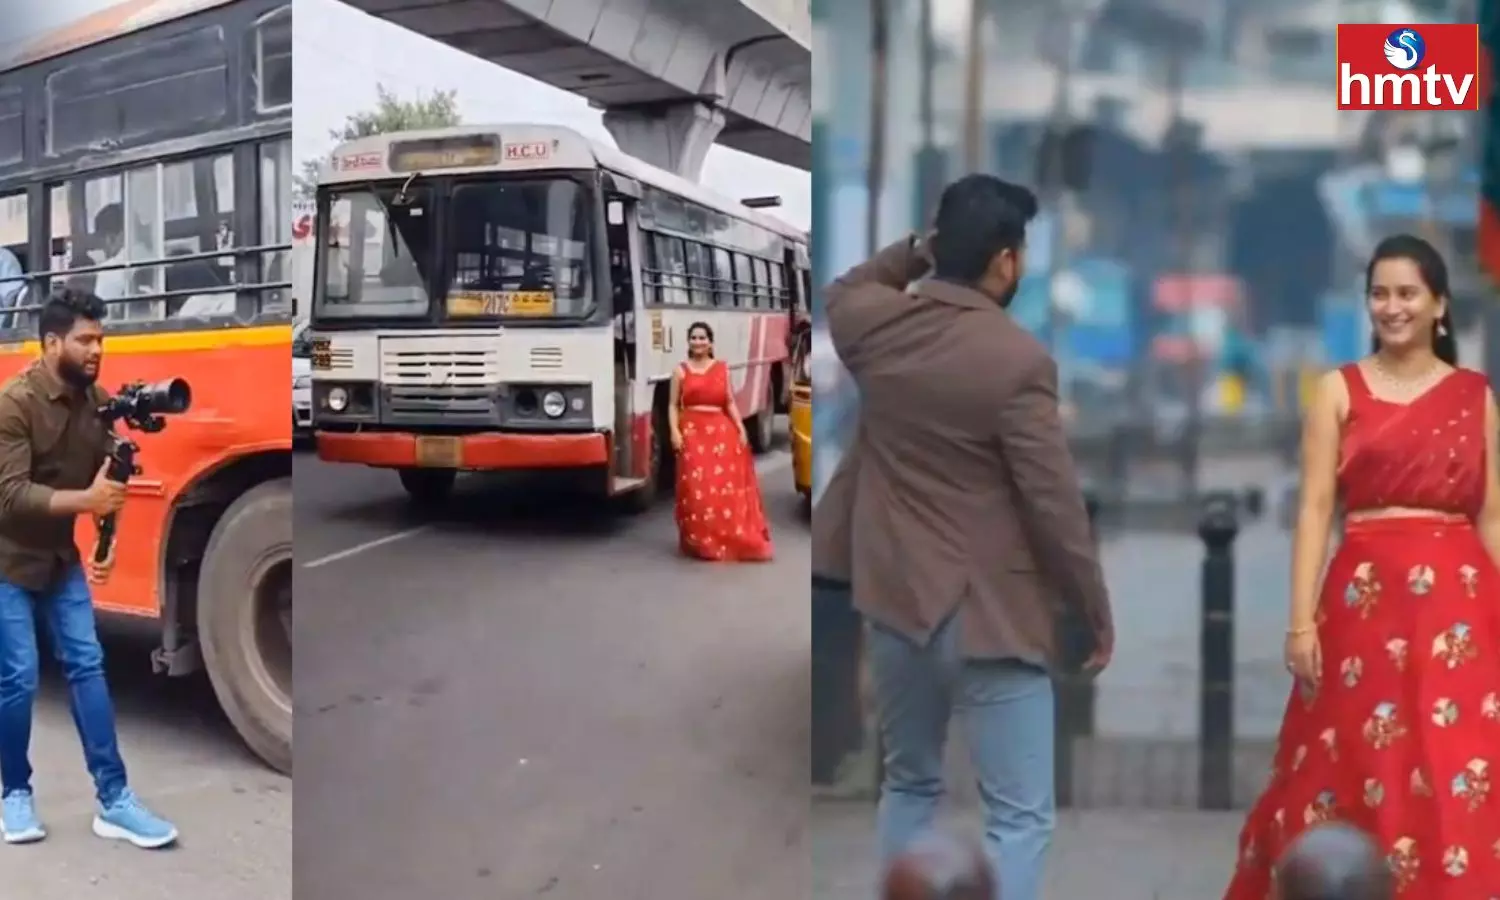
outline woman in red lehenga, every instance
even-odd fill
[[[1372,356],[1324,375],[1304,423],[1302,495],[1293,553],[1291,620],[1285,650],[1295,682],[1285,715],[1270,783],[1245,823],[1228,900],[1264,900],[1275,895],[1270,868],[1291,839],[1313,824],[1341,819],[1367,831],[1383,848],[1400,895],[1415,900],[1491,900],[1500,896],[1500,580],[1500,480],[1497,476],[1497,414],[1485,376],[1456,366],[1445,263],[1429,243],[1404,234],[1381,242],[1368,269],[1368,304],[1376,341]],[[1323,573],[1334,511],[1344,509],[1344,539]]]
[[[683,553],[704,560],[766,561],[772,558],[773,549],[748,438],[733,396],[727,365],[713,357],[713,332],[706,323],[698,322],[688,327],[688,359],[675,370],[671,387],[670,421],[673,445],[677,452],[676,519]]]

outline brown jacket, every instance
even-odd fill
[[[814,573],[837,578],[846,564],[856,607],[872,620],[922,642],[956,610],[963,652],[970,658],[1014,658],[1049,666],[1058,665],[1056,624],[1069,609],[1084,616],[1099,637],[1113,630],[1109,604],[1085,508],[1058,411],[1056,366],[1044,347],[992,300],[971,289],[933,279],[906,286],[924,268],[911,237],[887,248],[829,285],[825,304],[832,342],[860,389],[860,423],[854,448],[846,455],[815,510]]]
[[[109,396],[97,385],[80,392],[67,387],[38,360],[0,387],[0,580],[36,592],[48,591],[68,567],[81,562],[74,538],[75,518],[48,513],[49,500],[55,490],[81,490],[89,487],[106,456],[108,432],[96,410]]]

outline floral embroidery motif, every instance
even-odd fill
[[[1371,716],[1366,720],[1363,730],[1364,738],[1377,749],[1384,749],[1392,745],[1395,740],[1406,734],[1406,729],[1398,718],[1395,704],[1388,702],[1381,702],[1375,708]]]
[[[1334,818],[1335,808],[1333,791],[1323,790],[1316,797],[1304,810],[1304,824],[1309,826],[1330,821]]]
[[[1432,722],[1441,728],[1453,725],[1458,720],[1458,705],[1448,698],[1441,698],[1435,701],[1432,716]]]
[[[1387,642],[1385,646],[1388,657],[1398,671],[1404,671],[1407,663],[1407,655],[1408,643],[1405,639],[1396,638]]]
[[[1363,660],[1358,657],[1347,657],[1340,663],[1340,670],[1341,678],[1344,686],[1352,688],[1358,684],[1362,676],[1364,667]]]
[[[1357,565],[1345,590],[1344,599],[1346,606],[1357,610],[1362,618],[1367,618],[1377,603],[1381,592],[1381,586],[1375,574],[1373,564],[1369,562],[1362,562]]]
[[[1466,596],[1472,599],[1477,596],[1478,586],[1478,570],[1473,566],[1465,564],[1459,568],[1460,583],[1464,589]]]
[[[1431,566],[1419,565],[1411,568],[1408,573],[1408,589],[1415,596],[1425,596],[1432,590],[1435,579],[1435,573]]]
[[[1419,872],[1420,861],[1417,851],[1416,841],[1410,837],[1403,836],[1396,840],[1387,856],[1387,863],[1395,879],[1398,891],[1403,891],[1415,882]]]
[[[1411,770],[1409,781],[1409,788],[1413,796],[1427,798],[1433,797],[1433,791],[1425,772],[1419,768]]]
[[[1478,651],[1471,640],[1470,627],[1466,624],[1461,622],[1455,624],[1434,638],[1432,646],[1432,657],[1440,661],[1451,670],[1463,663],[1476,658]]]
[[[1477,758],[1470,761],[1462,771],[1453,777],[1451,788],[1453,797],[1465,801],[1469,811],[1476,811],[1488,800],[1492,787],[1487,760]]]

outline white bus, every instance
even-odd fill
[[[314,425],[321,459],[396,469],[413,499],[428,503],[445,498],[458,471],[568,468],[598,472],[600,491],[644,510],[671,478],[666,423],[669,376],[685,354],[687,330],[699,320],[712,327],[756,451],[768,448],[773,419],[787,397],[789,325],[808,309],[810,280],[806,233],[635,159],[567,128],[504,124],[388,134],[344,143],[333,152],[320,179],[315,216],[317,243],[312,323]]]

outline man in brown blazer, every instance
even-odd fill
[[[848,575],[856,607],[868,622],[866,647],[886,754],[877,830],[887,862],[930,827],[943,791],[943,746],[953,711],[961,717],[986,809],[986,848],[1006,900],[1039,900],[1042,863],[1053,829],[1053,699],[1049,671],[1080,663],[1096,671],[1108,663],[1114,641],[1110,610],[1084,504],[1059,417],[1056,365],[1044,347],[1006,312],[1023,272],[1025,227],[1038,211],[1032,192],[990,176],[972,174],[950,185],[941,196],[934,232],[926,241],[906,238],[846,273],[826,290],[826,314],[833,345],[860,390],[858,435],[815,509],[814,571],[825,576]],[[1069,614],[1087,624],[1091,648],[1078,660],[1057,640],[1057,621]]]

